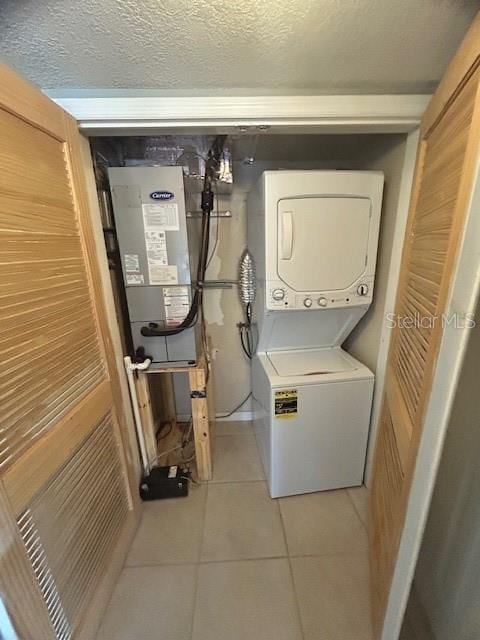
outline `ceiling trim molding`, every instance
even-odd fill
[[[153,129],[229,128],[236,129],[265,127],[280,131],[302,128],[308,131],[406,132],[417,128],[430,99],[430,95],[329,95],[325,96],[252,96],[160,97],[52,98],[61,106],[75,117],[86,134],[113,133],[117,130],[139,133]]]

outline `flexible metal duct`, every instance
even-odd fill
[[[239,293],[242,304],[245,308],[252,306],[255,299],[256,291],[256,281],[255,266],[253,258],[246,248],[241,255],[239,269]]]

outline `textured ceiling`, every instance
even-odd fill
[[[0,56],[51,94],[66,89],[81,96],[81,89],[97,94],[99,89],[155,90],[171,93],[218,92],[243,89],[258,93],[418,93],[430,91],[437,83],[479,6],[476,0],[238,0],[73,0],[0,0]]]

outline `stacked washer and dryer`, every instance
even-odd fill
[[[265,171],[248,199],[248,246],[255,262],[257,278],[257,295],[254,307],[254,317],[258,330],[258,348],[252,362],[252,386],[254,401],[254,425],[271,496],[276,497],[359,485],[363,482],[374,382],[374,375],[368,368],[345,351],[341,345],[367,311],[372,302],[384,177],[382,173],[362,171]]]

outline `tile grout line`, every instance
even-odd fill
[[[195,616],[197,608],[197,604],[199,585],[200,561],[203,547],[205,532],[205,528],[207,507],[209,488],[209,484],[208,482],[204,483],[206,487],[205,492],[206,493],[202,513],[202,523],[201,536],[197,561],[195,564],[195,580],[193,596],[193,602],[190,626],[190,640],[193,640],[194,627],[195,621]]]
[[[259,482],[261,481],[266,482],[266,478],[261,457],[255,433],[253,430],[249,433],[241,434],[229,434],[221,436],[215,436],[215,438],[234,438],[238,435],[243,438],[248,436],[250,440],[253,439],[258,466],[261,472],[262,477],[258,478],[241,480],[217,480],[213,479],[208,483],[215,484],[242,483],[251,482]]]
[[[275,499],[277,506],[277,508],[279,513],[282,529],[283,536],[285,544],[286,552],[287,557],[290,557],[290,552],[286,530],[286,528],[281,507],[280,500],[281,499],[277,498]],[[268,490],[268,484],[267,486],[267,492]]]
[[[204,565],[250,561],[289,559],[296,559],[309,558],[316,559],[339,558],[361,558],[366,556],[366,552],[357,551],[347,552],[331,552],[323,554],[318,553],[316,554],[312,553],[302,554],[264,556],[248,557],[228,558],[209,560],[201,560],[197,562],[167,562],[156,564],[146,564],[132,565],[125,567],[125,570],[144,568],[169,567],[179,567],[199,565]]]
[[[206,482],[210,485],[229,484],[246,484],[251,483],[266,482],[265,478],[257,478],[259,479],[237,480],[213,480],[208,481]]]
[[[368,535],[368,529],[367,525],[364,521],[356,504],[350,493],[350,492],[351,487],[346,489],[348,497],[350,501],[353,506],[354,510],[362,525],[362,526]],[[367,499],[368,497],[368,489],[365,488],[367,492]],[[360,488],[358,487],[353,487],[356,488]],[[364,487],[364,485],[361,486]]]
[[[143,505],[143,501],[142,503],[141,514],[136,527],[135,532],[131,539],[129,547],[127,552],[125,555],[120,571],[119,571],[107,602],[104,609],[101,619],[96,630],[95,636],[95,640],[98,638],[104,621],[113,599],[114,593],[124,571],[131,567],[127,564],[128,559],[134,540],[137,535],[141,525],[143,519],[145,514]]]
[[[262,458],[257,436],[255,430],[253,430],[253,436],[255,444],[255,448],[257,455],[257,457],[261,471],[263,476],[263,480],[266,484],[267,492],[268,494],[268,485],[267,476]],[[253,427],[253,422],[252,425]]]
[[[295,604],[295,608],[299,625],[300,632],[302,640],[306,640],[306,636],[303,622],[300,608],[300,604],[295,581],[288,542],[285,524],[281,508],[280,499],[276,499],[277,507],[279,512],[283,535],[287,554],[286,558],[288,563],[294,598]]]
[[[306,639],[305,631],[302,618],[300,607],[299,599],[293,572],[293,569],[290,556],[287,556],[287,560],[291,579],[296,611],[299,625],[300,632],[302,640]]]
[[[233,437],[240,436],[254,435],[254,433],[252,429],[245,429],[245,433],[219,433],[221,434],[216,433],[214,437],[215,438]]]

